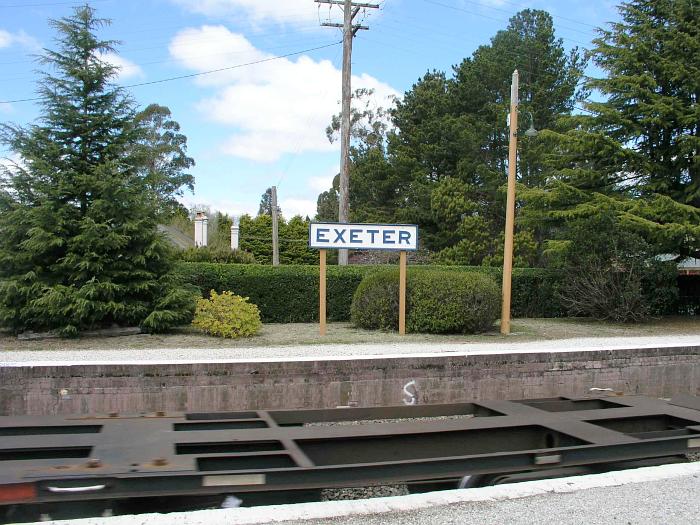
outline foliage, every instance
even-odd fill
[[[589,86],[606,96],[604,102],[589,103],[589,108],[596,113],[594,129],[611,137],[625,152],[624,171],[619,174],[646,194],[654,193],[667,196],[677,202],[700,207],[700,162],[697,157],[700,146],[700,120],[698,112],[698,78],[700,74],[700,12],[696,0],[632,0],[619,5],[621,21],[613,24],[595,41],[594,62],[609,75],[599,79],[591,79]]]
[[[624,228],[612,212],[594,217],[576,220],[570,225],[564,257],[568,275],[560,290],[561,301],[570,315],[622,322],[639,322],[645,320],[653,311],[660,312],[669,309],[670,304],[677,302],[677,290],[675,280],[675,265],[658,261],[649,256],[649,245],[640,237]],[[643,283],[646,278],[648,287],[645,294]]]
[[[254,257],[251,253],[240,250],[232,250],[229,248],[218,248],[208,246],[204,247],[194,247],[179,251],[176,255],[179,260],[189,262],[235,263],[240,264],[255,264],[256,262]]]
[[[281,265],[294,264],[312,264],[318,261],[318,254],[308,248],[308,239],[309,221],[298,216],[294,217],[287,222],[280,216],[278,222],[280,261]],[[240,219],[240,248],[252,254],[257,262],[268,265],[272,263],[272,219],[270,215],[259,215],[254,218],[244,214]]]
[[[511,73],[516,67],[521,73],[521,109],[523,130],[531,123],[526,116],[531,113],[537,126],[564,131],[574,125],[565,118],[585,93],[577,88],[585,63],[577,48],[566,54],[561,39],[555,38],[552,18],[545,11],[523,10],[511,19],[506,29],[497,33],[488,45],[481,46],[473,54],[454,67],[452,77],[441,71],[428,71],[390,110],[393,128],[386,133],[386,139],[369,144],[361,142],[352,150],[350,180],[350,212],[352,221],[411,223],[419,224],[423,247],[435,251],[444,251],[438,260],[452,264],[499,265],[502,260],[506,178],[508,137],[506,118],[509,106]],[[547,150],[536,140],[524,140],[520,142],[519,179],[530,186],[541,187],[548,176],[542,161]],[[542,234],[536,226],[526,228],[518,223],[516,264],[531,265],[538,263]],[[319,196],[317,213],[320,220],[333,220],[338,188],[334,187]]]
[[[350,311],[350,319],[354,325],[365,329],[398,330],[399,292],[399,270],[391,269],[376,272],[366,276],[360,283],[354,293]]]
[[[385,141],[389,126],[388,113],[386,109],[377,103],[374,89],[358,88],[351,95],[350,128],[350,134],[354,149],[369,149],[379,146]],[[332,143],[339,139],[342,115],[339,113],[332,116],[331,122],[326,129],[326,137]]]
[[[135,108],[125,91],[111,84],[118,70],[103,58],[105,53],[113,52],[113,41],[100,40],[95,32],[108,21],[97,18],[90,6],[76,8],[72,16],[51,22],[57,33],[57,50],[46,50],[40,61],[46,68],[39,89],[42,113],[38,123],[25,127],[1,125],[0,138],[23,161],[4,170],[0,198],[0,325],[16,332],[27,330],[55,330],[68,337],[82,330],[114,325],[140,325],[147,330],[162,331],[191,317],[192,297],[186,290],[174,288],[167,275],[173,258],[166,240],[157,232],[156,213],[160,196],[155,193],[133,154],[142,137],[140,127],[134,126]]]
[[[408,332],[447,333],[474,333],[488,330],[498,317],[500,301],[499,288],[490,277],[476,272],[466,273],[443,270],[422,270],[410,271],[407,280],[406,323]],[[355,325],[368,329],[398,329],[398,303],[399,275],[397,270],[385,270],[371,274],[364,278],[355,292],[351,308],[351,319]]]
[[[213,251],[220,253],[231,252],[231,228],[233,224],[233,218],[228,215],[217,211],[207,213],[208,221],[208,247]],[[241,260],[240,262],[250,262]]]
[[[258,215],[265,215],[272,216],[272,188],[267,188],[265,192],[261,197],[261,201],[259,207]],[[278,204],[277,209],[278,218],[279,216],[281,219],[281,209]]]
[[[170,217],[183,206],[175,198],[183,195],[183,187],[193,192],[194,186],[194,177],[186,171],[195,165],[194,159],[187,156],[187,137],[180,132],[180,125],[174,121],[169,108],[155,104],[151,104],[134,116],[134,124],[140,131],[140,139],[134,146],[133,157],[139,168],[141,176],[151,191],[157,196],[159,215],[164,218]]]
[[[413,332],[444,333],[475,333],[489,330],[500,314],[500,290],[494,281],[486,275],[475,273],[460,273],[444,271],[424,271],[413,274],[409,281],[409,292],[407,296],[407,330]]]
[[[566,239],[566,232],[573,220],[613,212],[623,227],[642,237],[649,243],[652,254],[672,254],[680,258],[700,255],[700,123],[697,106],[698,89],[697,80],[700,69],[700,20],[695,0],[633,0],[620,5],[621,21],[613,24],[594,42],[593,59],[607,75],[602,78],[589,80],[588,87],[603,94],[604,101],[586,104],[592,115],[572,118],[573,128],[565,132],[543,133],[542,142],[551,152],[544,157],[549,169],[549,181],[543,188],[521,188],[519,195],[525,199],[523,219],[542,230],[546,228],[546,238],[557,240]]]
[[[315,221],[326,222],[338,222],[339,210],[339,175],[336,175],[333,180],[332,187],[328,190],[318,195],[317,202],[317,213],[315,217]],[[351,199],[353,194],[351,193]]]
[[[318,266],[291,265],[278,267],[255,265],[200,263],[179,263],[175,272],[179,282],[195,285],[203,295],[212,289],[219,291],[232,290],[241,295],[249,297],[260,308],[263,322],[318,322],[319,273]],[[563,278],[561,271],[532,268],[516,268],[513,273],[512,288],[512,316],[517,317],[560,317],[563,313],[563,309],[555,294]],[[327,316],[329,321],[346,321],[350,319],[351,304],[355,291],[365,276],[386,268],[386,266],[367,266],[328,266],[327,271]],[[500,284],[502,278],[500,269],[487,267],[443,266],[426,266],[411,268],[412,272],[427,270],[439,270],[460,273],[478,273],[490,276]]]
[[[227,338],[249,337],[256,334],[262,327],[259,310],[255,304],[249,303],[247,298],[236,295],[229,291],[225,291],[219,294],[211,290],[209,299],[200,298],[197,302],[197,306],[192,324],[197,328],[211,335]]]

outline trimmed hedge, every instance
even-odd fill
[[[429,271],[411,269],[407,275],[406,326],[408,331],[418,333],[475,333],[489,330],[500,313],[500,290],[492,278],[480,272],[458,272],[433,269]],[[367,329],[398,329],[399,307],[398,303],[399,273],[398,269],[387,269],[365,277],[356,290],[351,307],[351,320],[356,326]]]
[[[262,322],[318,322],[318,282],[319,266],[289,265],[276,267],[260,265],[179,262],[174,270],[176,278],[183,283],[193,284],[199,288],[203,296],[207,296],[211,289],[221,292],[229,290],[241,296],[250,298],[250,302],[260,307]],[[556,298],[555,292],[562,278],[562,272],[535,268],[515,268],[513,273],[512,294],[512,316],[517,317],[560,317],[564,311]],[[327,316],[329,321],[350,321],[350,308],[354,293],[364,276],[381,269],[387,270],[387,266],[327,266]],[[462,272],[478,272],[491,276],[500,287],[502,276],[500,268],[486,267],[421,265],[411,267],[411,272],[418,272],[428,269]]]

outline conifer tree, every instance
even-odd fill
[[[171,267],[168,243],[157,233],[155,217],[158,197],[150,189],[131,153],[139,139],[140,128],[134,124],[134,104],[125,92],[111,83],[118,70],[104,59],[104,53],[112,52],[115,42],[98,39],[96,31],[109,21],[97,18],[92,7],[77,7],[71,16],[50,22],[57,33],[55,50],[45,50],[40,60],[44,68],[38,90],[41,98],[41,116],[37,123],[25,127],[4,125],[0,129],[1,139],[21,160],[3,173],[0,191],[0,324],[17,332],[25,330],[56,330],[64,336],[76,335],[80,330],[116,325],[139,325],[150,331],[163,330],[187,320],[192,308],[191,294],[168,285],[167,273]]]
[[[547,157],[549,183],[545,189],[521,189],[519,195],[526,198],[522,219],[541,226],[549,222],[555,242],[549,244],[553,253],[567,248],[568,225],[584,218],[593,218],[611,209],[617,213],[616,227],[641,236],[650,244],[650,255],[669,253],[683,257],[700,255],[700,13],[698,0],[633,0],[620,5],[621,21],[610,25],[595,42],[592,59],[607,73],[603,78],[589,79],[588,87],[603,94],[604,100],[587,104],[590,115],[572,117],[574,128],[566,133],[543,132],[542,142],[551,153]]]
[[[628,154],[622,170],[627,183],[633,183],[641,193],[666,195],[677,202],[700,207],[700,4],[697,0],[632,0],[619,6],[622,21],[601,32],[601,37],[595,40],[594,62],[608,73],[604,78],[590,80],[589,86],[605,95],[606,101],[588,104],[597,115],[596,128],[622,145]]]

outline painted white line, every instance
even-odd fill
[[[279,363],[298,362],[406,359],[445,357],[465,357],[492,355],[523,354],[541,354],[632,350],[677,348],[681,350],[690,349],[696,351],[700,348],[700,337],[694,336],[686,341],[666,343],[661,342],[636,344],[632,341],[616,344],[602,344],[598,346],[554,346],[551,341],[542,341],[544,349],[536,349],[536,342],[519,343],[520,347],[496,348],[492,349],[480,347],[463,350],[451,350],[456,346],[470,346],[469,342],[447,345],[432,345],[451,349],[444,351],[405,353],[382,353],[343,355],[326,355],[326,352],[333,352],[334,347],[346,349],[354,345],[330,345],[326,347],[311,345],[306,347],[309,352],[318,351],[324,353],[308,356],[268,357],[252,357],[227,359],[213,358],[181,359],[149,359],[147,355],[137,360],[54,360],[8,361],[0,362],[0,367],[31,367],[120,365],[125,366],[144,365],[193,364],[215,363],[219,364],[236,363]],[[205,355],[212,352],[216,353],[228,350],[232,352],[249,350],[255,348],[270,352],[283,351],[289,347],[247,347],[230,349],[214,348],[178,349],[158,348],[137,350],[142,353],[195,352]],[[380,349],[383,345],[356,345],[368,350]],[[95,353],[107,353],[111,350],[94,350]],[[82,349],[78,352],[91,353],[91,349]],[[5,353],[5,357],[13,355],[11,351]],[[50,351],[60,353],[61,349]],[[568,340],[560,340],[566,345]]]
[[[700,463],[685,463],[643,468],[598,474],[472,489],[452,490],[404,496],[379,498],[364,500],[323,502],[230,509],[205,510],[186,513],[148,514],[76,520],[54,521],[55,525],[217,525],[245,525],[281,522],[291,520],[324,519],[347,516],[413,511],[430,507],[471,502],[496,502],[552,493],[567,493],[594,488],[613,487],[628,484],[672,479],[700,475]]]

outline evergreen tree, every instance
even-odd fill
[[[187,320],[193,309],[192,295],[169,285],[170,253],[165,239],[157,233],[155,217],[157,198],[131,154],[140,139],[139,127],[134,125],[135,107],[127,94],[110,83],[118,71],[102,58],[116,43],[99,39],[95,32],[108,21],[96,17],[92,7],[76,7],[72,16],[50,22],[57,32],[57,49],[45,51],[40,62],[47,68],[39,85],[42,113],[38,123],[25,127],[2,125],[2,141],[22,159],[22,163],[4,171],[0,196],[0,324],[15,331],[56,329],[63,335],[76,335],[80,330],[114,325],[139,325],[150,331],[162,330]]]
[[[267,188],[264,194],[262,194],[260,203],[259,208],[258,215],[267,215],[272,216],[272,188]],[[281,218],[281,208],[277,205],[277,213]]]
[[[589,108],[597,114],[595,128],[613,139],[625,149],[626,159],[620,170],[627,184],[634,184],[642,195],[656,194],[665,195],[680,203],[700,207],[700,5],[697,0],[633,0],[620,5],[621,22],[612,24],[595,42],[594,62],[608,74],[604,78],[590,80],[589,86],[605,95],[605,102],[589,103]]]
[[[140,138],[133,151],[134,160],[140,167],[140,176],[144,178],[149,188],[157,197],[159,217],[165,221],[175,214],[183,207],[175,198],[183,194],[183,187],[193,192],[194,184],[194,177],[186,171],[195,166],[195,161],[187,155],[187,137],[180,132],[180,125],[174,121],[169,108],[155,104],[151,104],[135,115],[134,122],[140,133]]]
[[[549,168],[549,183],[542,189],[521,188],[519,195],[526,198],[523,218],[531,224],[550,225],[550,252],[554,254],[566,248],[571,226],[578,221],[615,210],[617,217],[614,226],[629,235],[641,235],[649,244],[649,254],[671,253],[681,256],[700,256],[700,115],[698,103],[700,93],[700,8],[697,0],[634,0],[620,5],[621,22],[612,24],[596,41],[593,59],[607,74],[604,78],[589,79],[588,86],[605,94],[605,101],[587,103],[592,115],[572,117],[573,129],[564,133],[546,133],[541,140],[552,154],[544,155]]]
[[[488,45],[480,46],[472,55],[453,68],[455,74],[450,78],[441,71],[428,72],[405,95],[392,112],[393,122],[398,132],[389,134],[386,161],[391,176],[384,179],[395,188],[395,196],[383,191],[382,201],[396,204],[395,221],[420,224],[423,244],[431,250],[441,251],[440,260],[447,263],[498,264],[502,261],[505,197],[503,189],[507,179],[508,130],[506,117],[509,111],[511,74],[515,68],[521,72],[521,130],[530,126],[530,114],[536,126],[554,129],[567,129],[573,124],[567,119],[576,101],[586,94],[577,88],[585,62],[577,48],[566,52],[560,39],[556,39],[551,16],[544,11],[525,10],[512,17],[507,28],[497,33]],[[547,149],[537,140],[521,140],[519,146],[518,179],[529,186],[542,187],[547,175],[544,161]],[[526,228],[518,222],[515,247],[517,264],[535,264],[542,233],[536,228]],[[374,161],[374,173],[383,174]]]
[[[338,222],[339,210],[339,175],[336,175],[333,180],[332,187],[328,190],[320,194],[317,199],[317,212],[315,218],[316,221],[325,222]]]

